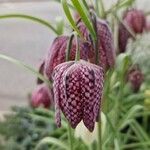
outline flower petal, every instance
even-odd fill
[[[66,98],[61,101],[61,107],[64,114],[69,122],[74,129],[77,125],[82,119],[82,113],[83,109],[82,102],[83,104],[80,94],[81,90],[80,79],[80,74],[81,70],[79,66],[81,66],[80,65],[76,63],[74,64],[64,72],[63,77],[64,75],[63,82],[64,88],[64,92],[66,96]]]
[[[61,125],[61,121],[60,106],[60,102],[64,100],[63,99],[61,93],[62,88],[60,83],[61,81],[61,77],[64,71],[65,70],[73,63],[68,62],[67,63],[63,63],[57,66],[54,70],[53,77],[53,82],[54,80],[53,85],[54,98],[55,104],[55,112],[56,110],[55,115],[56,123],[59,128]]]

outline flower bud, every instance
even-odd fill
[[[54,69],[53,80],[54,99],[56,112],[56,122],[59,127],[61,124],[60,112],[61,110],[73,128],[77,128],[76,127],[81,120],[83,120],[84,125],[88,128],[88,130],[92,132],[94,128],[96,120],[98,116],[100,109],[101,99],[103,88],[103,83],[104,77],[102,68],[96,65],[87,62],[83,60],[81,60],[76,62],[72,61],[66,62],[59,65]]]
[[[31,106],[36,107],[34,108],[42,106],[45,108],[49,108],[51,106],[52,102],[52,94],[50,90],[47,86],[47,85],[43,83],[43,84],[38,85],[34,91],[32,93],[31,102]]]
[[[140,89],[141,85],[142,84],[144,80],[144,76],[140,69],[136,66],[135,66],[131,68],[128,73],[127,78],[128,82],[131,83],[131,86],[134,92],[136,92]]]

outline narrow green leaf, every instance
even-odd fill
[[[75,8],[69,3],[67,3],[68,7],[72,9],[73,10],[75,10]],[[59,3],[61,3],[61,0],[51,0]]]
[[[124,128],[129,122],[129,120],[133,119],[134,118],[136,113],[137,113],[143,109],[143,106],[140,105],[136,105],[134,106],[125,114],[121,120],[120,119],[119,126],[120,130]]]
[[[145,142],[150,141],[150,139],[146,132],[144,130],[139,124],[140,123],[136,123],[138,122],[134,120],[130,123],[130,125],[132,129],[135,133],[140,142]],[[141,145],[142,147],[142,149],[147,150],[148,150],[148,149],[147,145]]]
[[[54,31],[55,34],[59,35],[59,32],[47,21],[43,19],[35,17],[29,15],[21,14],[8,14],[4,15],[0,15],[0,19],[12,18],[16,18],[27,19],[41,24],[44,25],[53,31]]]
[[[103,0],[97,0],[98,2],[99,7],[98,5],[99,9],[100,15],[101,18],[105,18],[106,17],[104,5]]]
[[[132,130],[133,128],[136,133],[138,132],[138,134],[139,134],[142,139],[143,137],[143,140],[148,141],[150,141],[150,139],[148,135],[145,130],[141,127],[142,126],[138,124],[140,123],[136,123],[138,122],[134,120],[131,124],[132,128]]]
[[[83,21],[87,27],[92,36],[94,41],[96,41],[96,34],[93,26],[89,18],[90,16],[88,11],[82,1],[76,0],[72,0],[72,2],[74,6],[77,10],[81,17]]]
[[[134,0],[124,0],[121,2],[120,3],[118,6],[118,8],[120,8],[130,6],[136,1]]]
[[[113,150],[120,150],[120,147],[119,142],[117,138],[114,139],[114,143],[115,149]]]
[[[58,35],[62,35],[64,31],[64,21],[62,17],[57,17],[56,20],[56,26],[57,32],[60,34]]]
[[[150,149],[150,141],[147,142],[143,142],[135,143],[128,144],[123,146],[122,149],[127,149],[125,150],[132,149],[136,149],[137,150],[138,147],[140,150],[142,149],[139,147],[145,146],[149,146],[148,148]],[[148,150],[148,149],[147,148],[147,150]]]
[[[69,150],[69,147],[67,146],[68,145],[55,138],[51,137],[46,137],[40,141],[36,147],[35,150],[38,150],[42,145],[49,144],[57,145],[59,147],[66,150]]]
[[[16,65],[21,67],[29,71],[34,74],[39,78],[50,86],[51,84],[49,80],[47,79],[41,74],[33,68],[30,66],[18,60],[8,56],[1,54],[0,53],[0,58],[8,61],[14,64],[16,64]]]
[[[71,14],[67,3],[66,0],[61,0],[61,1],[63,8],[63,9],[68,20],[72,28],[77,32],[80,37],[82,37],[82,35],[77,27],[75,22]]]

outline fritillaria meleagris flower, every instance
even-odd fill
[[[119,29],[118,33],[119,31],[118,36],[118,40],[119,52],[122,53],[126,51],[126,48],[128,40],[131,36],[130,34],[124,26],[125,25],[121,24],[119,25]]]
[[[127,78],[128,82],[130,83],[132,88],[134,92],[136,92],[140,89],[141,85],[142,84],[144,80],[144,76],[142,72],[139,67],[135,66],[131,68],[128,73]]]
[[[52,75],[53,70],[57,65],[66,61],[66,50],[69,38],[68,36],[59,36],[61,37],[57,37],[52,44],[52,45],[49,51],[45,61],[45,73],[50,80],[51,77],[51,73]],[[93,55],[92,50],[93,52],[91,45],[87,42],[82,42],[80,39],[79,44],[79,46],[81,50],[80,54],[82,55],[80,57],[85,60],[87,60],[92,57],[93,57]],[[76,44],[75,39],[73,39],[70,52],[70,58],[68,59],[72,60],[75,60],[76,46]]]
[[[128,11],[124,14],[123,19],[132,30],[136,33],[142,33],[143,31],[145,26],[146,20],[144,13],[142,10],[140,10],[132,9]]]
[[[123,17],[123,21],[131,30],[132,31],[136,34],[139,34],[143,32],[146,24],[146,18],[143,11],[135,9],[130,9],[132,10],[129,10],[125,12]],[[127,43],[129,38],[133,37],[132,36],[126,28],[122,23],[120,23],[119,28],[119,37],[118,35],[119,41],[118,40],[119,44],[119,48],[120,52],[125,52]]]
[[[95,123],[97,120],[100,109],[101,99],[103,87],[103,69],[100,67],[94,64],[89,63],[83,60],[81,60],[76,62],[72,61],[66,62],[59,65],[54,69],[53,80],[54,81],[53,86],[54,97],[56,113],[56,122],[58,126],[61,126],[61,121],[60,112],[61,110],[73,128],[75,128],[82,119],[85,126],[90,130],[88,131],[93,131]]]
[[[36,88],[32,93],[31,100],[31,106],[37,108],[35,107],[43,106],[45,108],[49,108],[52,104],[52,94],[50,90],[47,86],[47,85],[43,83],[44,84],[39,84]]]
[[[104,70],[108,70],[106,69],[113,67],[115,63],[115,52],[114,47],[113,38],[111,30],[108,25],[108,23],[104,20],[98,19],[97,17],[97,21],[96,25],[97,29],[96,28],[97,32],[98,49],[99,60],[100,59],[99,64]],[[79,28],[79,29],[85,38],[86,40],[91,42],[91,45],[93,45],[88,30],[84,24],[83,22],[79,22],[78,26]],[[90,60],[93,64],[95,60],[95,57],[94,60],[92,56],[92,60],[91,58]]]

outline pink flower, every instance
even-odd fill
[[[43,84],[38,85],[34,91],[32,92],[31,103],[32,106],[35,107],[44,106],[42,107],[49,108],[51,106],[52,102],[52,94],[50,90],[47,86],[47,85],[43,83]]]
[[[146,23],[146,19],[143,11],[141,10],[132,9],[130,10],[125,12],[124,17],[123,15],[123,19],[128,26],[134,31],[132,32],[138,33],[142,33],[144,29]]]
[[[106,21],[97,18],[96,29],[97,27],[97,32],[98,48],[99,61],[99,65],[105,69],[103,70],[106,70],[113,67],[115,63],[115,54],[113,38],[111,30],[108,25]],[[93,41],[91,40],[90,35],[87,28],[86,27],[83,22],[79,22],[78,26],[83,35],[86,39],[88,41],[93,45]],[[90,60],[90,62],[95,63],[95,57],[92,57]],[[93,52],[95,56],[95,51]]]
[[[66,60],[66,50],[69,38],[68,36],[59,36],[61,37],[57,37],[52,44],[52,45],[49,51],[45,61],[45,73],[49,79],[51,78],[51,74],[52,74],[54,68],[61,63],[65,62]],[[88,42],[84,42],[80,40],[79,42],[79,46],[81,50],[81,58],[85,60],[88,60],[90,56],[91,58],[92,56],[92,51],[93,51],[90,44]],[[76,43],[74,38],[73,40],[70,52],[70,60],[74,60],[75,59],[76,47]]]
[[[121,24],[120,23],[119,28],[118,43],[119,48],[119,52],[122,53],[126,51],[126,47],[127,45],[128,39],[132,37],[131,35],[124,26],[125,25]]]
[[[59,65],[54,69],[53,80],[54,81],[53,86],[54,98],[56,113],[56,122],[59,127],[61,126],[61,121],[60,112],[61,110],[73,128],[75,128],[82,119],[85,125],[91,132],[93,131],[96,120],[98,117],[100,109],[101,100],[103,88],[103,82],[104,78],[103,69],[100,67],[96,65],[87,62],[83,60],[81,60],[76,62],[72,61],[66,62]]]
[[[123,20],[124,22],[135,34],[142,33],[145,27],[146,23],[146,19],[143,11],[134,9],[130,9],[132,10],[129,10],[124,13]],[[128,31],[124,26],[122,23],[120,23],[119,28],[119,46],[120,52],[125,52],[127,43],[129,38],[131,38],[132,37],[130,33]]]

